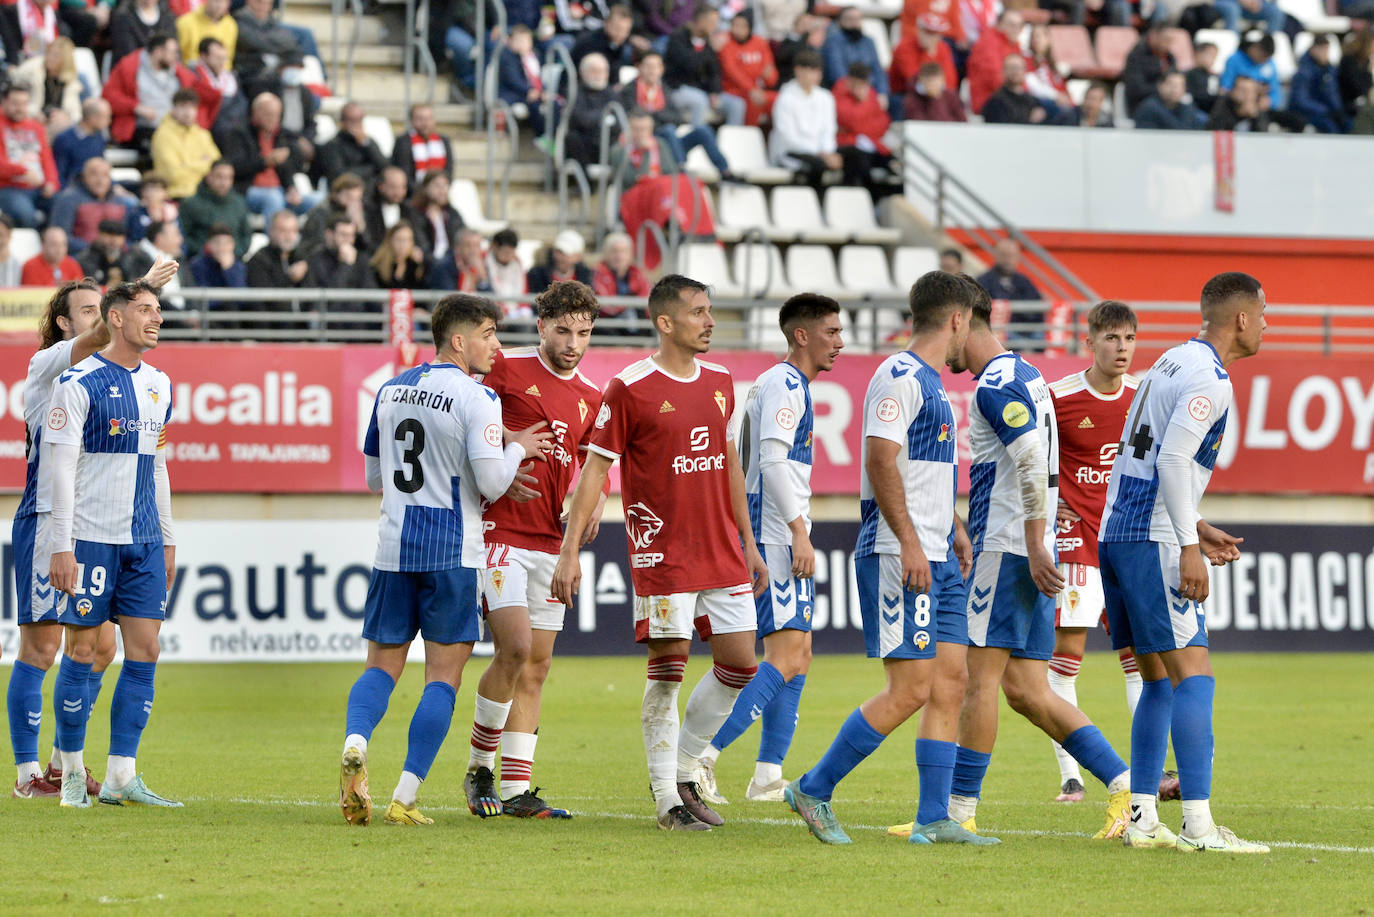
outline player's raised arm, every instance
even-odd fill
[[[551,582],[551,596],[569,606],[579,587],[581,571],[577,553],[581,535],[605,498],[602,493],[613,459],[598,452],[589,451],[584,462],[578,484],[573,495],[559,556]]]

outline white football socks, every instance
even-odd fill
[[[978,797],[969,797],[952,794],[949,798],[948,807],[948,813],[950,818],[957,823],[962,824],[971,818],[975,817],[978,803]]]
[[[1183,815],[1181,830],[1181,834],[1194,839],[1204,837],[1213,830],[1215,826],[1210,809],[1210,800],[1182,800]]]
[[[419,787],[422,782],[421,778],[409,771],[403,771],[393,794],[393,799],[408,808],[415,805]]]
[[[652,790],[660,818],[682,802],[676,787],[676,771],[679,718],[676,703],[681,684],[677,681],[665,681],[650,678],[646,680],[641,712],[641,724]]]
[[[474,722],[471,736],[470,757],[467,771],[473,771],[481,767],[491,770],[495,770],[495,758],[501,736],[512,702],[508,700],[502,704],[477,694],[475,701]]]
[[[108,760],[105,781],[112,789],[121,789],[127,786],[136,776],[136,759],[128,756],[114,755],[109,755]]]
[[[759,787],[765,787],[778,782],[782,780],[782,765],[770,762],[757,761],[755,770],[754,781]]]
[[[1132,793],[1130,803],[1130,822],[1132,827],[1151,833],[1159,825],[1155,794],[1146,794]]]
[[[368,741],[364,737],[359,734],[351,734],[346,737],[343,747],[344,752],[351,747],[357,747],[363,754],[364,761],[366,762]]]
[[[691,781],[697,762],[711,740],[733,710],[734,703],[742,688],[730,687],[721,682],[714,668],[703,676],[694,689],[685,708],[677,751],[677,782]]]
[[[502,734],[501,747],[501,766],[500,795],[504,800],[530,790],[533,759],[538,738],[537,734],[507,731]]]

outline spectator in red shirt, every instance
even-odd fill
[[[898,118],[905,105],[905,96],[914,92],[918,75],[924,64],[934,62],[943,70],[945,87],[957,89],[959,79],[950,47],[942,38],[950,31],[947,21],[933,14],[924,14],[917,19],[915,33],[902,40],[893,51],[889,74],[889,82],[893,96],[893,116]]]
[[[612,232],[603,241],[602,260],[594,272],[591,286],[597,295],[607,297],[620,296],[646,299],[651,287],[645,272],[635,263],[632,239],[624,232]],[[648,329],[647,313],[637,308],[601,304],[600,318],[617,320],[598,329],[598,333],[617,335],[631,334]]]
[[[971,108],[976,113],[981,113],[984,103],[1002,86],[1004,62],[1008,54],[1021,54],[1019,37],[1024,24],[1023,16],[1019,11],[1008,9],[999,18],[995,29],[985,30],[970,54],[967,63],[966,73],[969,84]]]
[[[146,146],[156,128],[171,110],[173,94],[181,88],[195,88],[195,75],[182,64],[179,45],[174,35],[156,34],[149,40],[146,49],[126,55],[115,64],[101,94],[111,105],[113,116],[111,136],[116,143]],[[206,88],[203,83],[198,95]],[[208,100],[202,97],[201,101],[204,105]]]
[[[21,285],[26,286],[54,287],[83,276],[82,268],[68,253],[66,232],[59,227],[49,226],[43,230],[41,251],[24,264],[21,275]]]
[[[756,126],[769,114],[777,94],[778,75],[770,45],[765,39],[753,33],[752,12],[745,10],[730,20],[729,37],[718,51],[722,73],[722,88],[726,93],[744,99],[746,104],[745,125]]]
[[[39,204],[52,197],[59,188],[56,165],[49,145],[46,130],[41,122],[28,116],[30,93],[27,86],[18,82],[7,85],[0,103],[0,209],[14,220],[17,226],[29,228],[37,227]]]
[[[872,175],[874,169],[886,169],[892,159],[889,148],[881,141],[892,121],[870,82],[871,74],[868,65],[856,61],[848,66],[845,78],[836,82],[832,90],[835,103],[837,127],[837,150],[844,162],[844,185],[864,185],[877,197],[878,190],[884,186],[892,190],[885,182],[874,182]]]
[[[964,26],[961,0],[906,0],[900,18],[902,40],[912,37],[918,27],[919,19],[928,14],[933,15],[943,20],[948,27],[947,37],[956,45],[966,49],[968,46]]]
[[[920,69],[912,92],[907,93],[905,100],[905,115],[907,120],[954,122],[963,122],[967,120],[965,109],[957,93],[946,86],[943,68],[937,63],[927,62]]]

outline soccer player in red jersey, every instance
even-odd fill
[[[702,802],[692,776],[703,750],[731,712],[736,697],[757,670],[754,653],[755,609],[753,595],[768,587],[768,572],[752,534],[741,464],[728,422],[734,407],[733,382],[726,368],[697,358],[708,350],[714,323],[706,285],[680,275],[665,275],[651,291],[647,305],[660,342],[656,353],[627,367],[608,384],[588,447],[586,463],[574,496],[553,581],[553,597],[569,605],[580,583],[579,535],[591,521],[610,464],[619,459],[634,591],[636,640],[648,646],[648,678],[642,703],[641,722],[659,827],[665,830],[705,830],[724,821]],[[711,648],[715,667],[694,687],[679,728],[677,698],[686,666],[693,626]]]
[[[1098,534],[1112,467],[1125,419],[1139,380],[1129,373],[1136,343],[1137,317],[1126,303],[1110,300],[1099,303],[1088,312],[1088,332],[1085,343],[1093,358],[1092,366],[1052,383],[1050,389],[1056,413],[1060,448],[1059,498],[1057,540],[1060,572],[1066,583],[1057,600],[1055,645],[1048,672],[1052,691],[1077,706],[1075,681],[1084,655],[1087,630],[1098,625],[1104,614],[1104,599],[1098,564]],[[1076,761],[1054,742],[1059,765],[1061,790],[1057,801],[1074,802],[1083,800],[1084,786]],[[1133,651],[1128,647],[1119,652],[1129,708],[1133,713],[1143,687]],[[1159,792],[1166,798],[1177,798],[1177,779],[1166,775]]]
[[[495,645],[495,656],[478,683],[465,792],[470,811],[482,817],[503,814],[519,817],[570,818],[568,811],[548,806],[530,786],[543,685],[549,670],[554,642],[564,623],[565,605],[550,598],[550,582],[563,534],[561,513],[601,404],[601,391],[577,370],[588,347],[599,307],[592,289],[577,281],[556,282],[534,300],[540,344],[499,353],[483,382],[500,397],[505,426],[518,430],[544,422],[553,433],[554,445],[543,461],[531,462],[509,492],[485,509],[483,521],[487,558],[481,577],[485,617]],[[595,537],[605,496],[604,491],[577,543],[583,545]],[[502,749],[500,794],[495,789],[493,771],[498,746]]]

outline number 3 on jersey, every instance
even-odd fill
[[[416,418],[406,418],[396,425],[394,439],[405,444],[401,460],[402,468],[398,468],[393,475],[393,483],[397,490],[403,493],[415,493],[423,487],[424,481],[423,468],[419,461],[419,457],[425,446],[426,434],[423,424]]]

